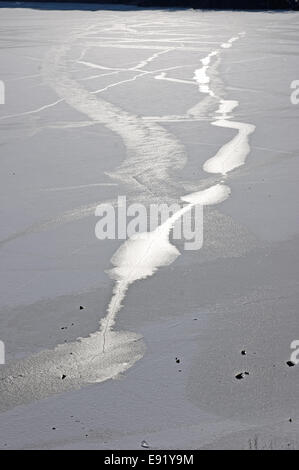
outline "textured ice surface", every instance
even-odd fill
[[[298,77],[298,14],[144,10],[109,7],[97,11],[59,10],[55,4],[52,9],[1,8],[1,78],[6,84],[6,102],[0,107],[1,197],[0,253],[1,259],[1,340],[5,341],[8,364],[0,370],[1,410],[11,410],[1,415],[0,446],[34,448],[138,448],[144,439],[154,448],[242,447],[298,447],[297,368],[285,369],[298,323],[298,147],[297,136],[298,108],[290,103],[290,83]],[[98,241],[94,235],[94,209],[101,201],[116,204],[118,194],[127,195],[128,201],[146,204],[182,202],[189,204],[204,203],[204,246],[197,252],[187,252],[171,238],[172,219],[156,231],[128,241]],[[242,369],[251,371],[247,381],[235,381],[235,377]],[[126,371],[123,380],[108,380]],[[239,351],[248,351],[245,360]],[[179,368],[174,358],[180,356]],[[10,409],[24,403],[24,408]]]

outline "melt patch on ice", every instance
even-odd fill
[[[250,152],[249,139],[249,135],[253,133],[255,129],[254,125],[239,122],[235,122],[224,119],[219,119],[211,124],[215,126],[234,129],[238,130],[238,134],[231,140],[220,148],[220,149],[215,156],[206,161],[203,167],[204,171],[211,173],[219,173],[226,176],[231,171],[241,166],[245,163],[247,157]]]
[[[225,201],[231,194],[231,190],[228,186],[220,184],[211,187],[205,190],[197,192],[181,197],[181,200],[192,204],[211,205],[218,204]]]

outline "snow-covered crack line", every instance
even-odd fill
[[[53,350],[45,351],[0,369],[0,388],[3,399],[0,405],[0,410],[8,409],[19,404],[46,397],[52,394],[81,387],[85,383],[91,383],[109,379],[126,370],[144,355],[144,344],[141,337],[133,333],[113,331],[115,320],[130,285],[137,280],[152,276],[160,267],[170,265],[181,253],[170,243],[169,236],[175,222],[197,204],[206,205],[218,204],[229,198],[231,191],[227,185],[217,183],[204,190],[181,196],[182,202],[187,204],[154,231],[136,235],[125,242],[117,251],[111,260],[114,267],[110,272],[110,276],[115,282],[112,298],[109,304],[106,317],[102,320],[100,330],[86,338],[80,338],[72,343],[60,345]],[[185,165],[187,157],[183,145],[173,136],[155,122],[148,122],[117,107],[82,88],[80,84],[68,76],[67,54],[72,46],[71,42],[59,47],[52,48],[43,64],[43,75],[46,81],[56,92],[59,98],[58,103],[63,101],[78,111],[84,114],[92,121],[101,123],[121,137],[127,147],[127,158],[110,176],[126,184],[133,186],[142,186],[145,192],[157,189],[162,198],[170,194],[174,185],[169,172],[180,169]],[[202,60],[202,67],[194,72],[194,80],[199,86],[199,91],[220,104],[212,125],[236,129],[237,135],[204,164],[204,171],[222,175],[225,179],[228,173],[244,163],[250,150],[248,137],[255,130],[253,125],[231,121],[230,114],[239,103],[221,99],[212,89],[209,75],[210,65],[213,59],[218,57],[221,50],[228,49],[243,33],[222,45]],[[136,71],[170,49],[164,48],[163,52],[156,53],[141,62]],[[188,111],[187,115],[196,117],[202,110],[202,102]]]

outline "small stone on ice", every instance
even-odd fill
[[[235,376],[235,377],[237,380],[241,380],[245,378],[245,376],[249,376],[249,372],[245,372],[241,373]]]
[[[291,361],[288,361],[286,364],[290,367],[294,367],[295,365],[295,363]]]

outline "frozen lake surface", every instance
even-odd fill
[[[290,344],[299,338],[298,315],[299,244],[298,191],[298,106],[291,103],[291,82],[299,80],[298,13],[143,10],[126,6],[81,7],[37,6],[33,8],[8,8],[0,3],[0,79],[5,85],[5,104],[0,104],[1,200],[0,253],[1,260],[0,305],[0,339],[5,342],[7,364],[0,367],[0,448],[97,449],[138,449],[145,439],[153,449],[244,448],[299,448],[298,368],[286,366],[292,352]],[[128,204],[181,204],[183,209],[155,230],[129,240],[97,240],[95,208],[102,202],[117,206],[118,195],[126,196]],[[183,241],[171,239],[174,223],[198,204],[204,205],[202,249],[185,252]],[[241,381],[235,377],[248,372]]]

